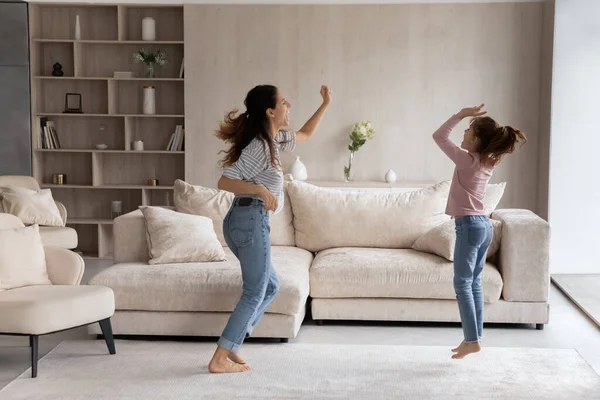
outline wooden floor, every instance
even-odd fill
[[[587,315],[600,327],[600,274],[557,274],[552,276],[552,279],[558,288],[569,298]]]

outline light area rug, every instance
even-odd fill
[[[108,355],[103,341],[65,341],[58,346],[39,362],[38,378],[31,379],[29,370],[0,391],[0,400],[43,400],[186,399],[471,399],[558,399],[573,400],[598,399],[600,395],[600,378],[575,350],[540,349],[488,348],[461,361],[451,360],[449,348],[372,345],[278,344],[249,344],[244,346],[244,355],[254,370],[248,373],[216,375],[207,373],[207,363],[215,348],[215,343],[202,343],[117,340],[117,355]]]

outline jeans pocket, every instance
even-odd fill
[[[247,246],[251,244],[253,240],[254,230],[254,215],[248,215],[243,217],[239,217],[231,216],[229,219],[229,234],[232,240],[237,247],[240,248]]]
[[[484,244],[487,239],[488,231],[485,225],[481,224],[473,224],[468,226],[467,231],[468,242],[470,246],[480,246]]]

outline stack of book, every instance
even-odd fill
[[[41,118],[40,121],[41,125],[40,136],[40,144],[42,149],[60,149],[61,147],[60,143],[55,126],[53,121],[48,121],[47,118]]]
[[[166,150],[171,151],[183,151],[185,148],[185,128],[181,125],[177,125],[175,131],[172,135],[168,144]]]

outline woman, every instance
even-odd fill
[[[289,126],[290,104],[275,86],[261,85],[253,88],[247,95],[245,100],[246,112],[236,116],[237,110],[229,112],[216,134],[219,138],[231,144],[222,161],[223,175],[219,181],[218,188],[235,194],[232,205],[223,223],[224,237],[230,249],[240,261],[243,285],[243,293],[218,342],[218,347],[208,367],[211,373],[245,372],[250,369],[238,352],[245,338],[250,335],[267,308],[273,301],[279,289],[279,281],[271,263],[270,242],[269,211],[276,213],[282,209],[284,200],[284,180],[278,151],[292,151],[297,143],[304,143],[312,136],[320,122],[331,100],[331,90],[323,85],[320,92],[324,102],[298,132],[282,128]]]

